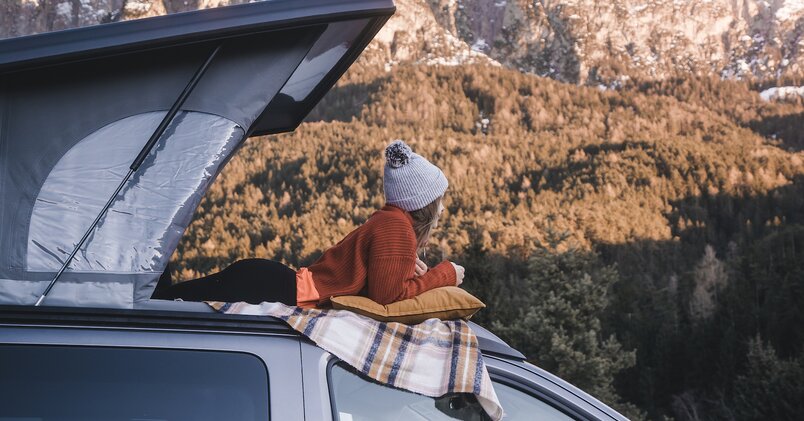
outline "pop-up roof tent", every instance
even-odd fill
[[[248,136],[292,131],[351,64],[394,11],[392,0],[284,0],[240,5],[62,31],[0,41],[0,304],[34,304],[48,290],[44,305],[127,307],[148,299],[207,187],[231,156]]]

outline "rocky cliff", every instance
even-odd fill
[[[508,66],[567,81],[615,82],[618,75],[632,75],[651,78],[662,78],[679,73],[718,74],[725,78],[751,78],[770,79],[801,74],[804,69],[804,0],[583,0],[554,1],[498,0],[430,0],[431,8],[440,25],[480,51]]]
[[[363,60],[364,64],[388,67],[407,62],[446,65],[479,62],[501,65],[563,81],[615,87],[628,78],[662,78],[682,74],[716,74],[726,78],[769,80],[800,77],[804,72],[804,0],[566,0],[396,0],[398,11],[370,46]],[[241,3],[249,0],[5,0],[0,7],[0,37],[8,37]]]

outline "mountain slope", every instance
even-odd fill
[[[637,420],[641,418],[621,401],[634,403],[652,419],[795,419],[763,415],[766,407],[795,412],[802,404],[794,395],[804,379],[785,367],[804,363],[798,356],[804,347],[802,300],[804,261],[804,129],[771,138],[777,127],[803,124],[804,104],[766,103],[743,82],[691,78],[624,86],[618,91],[573,85],[502,68],[477,64],[456,67],[400,65],[362,82],[356,78],[333,89],[305,123],[292,133],[250,139],[209,190],[173,258],[174,276],[185,279],[215,271],[242,257],[262,257],[280,260],[297,267],[307,265],[382,206],[382,149],[391,139],[402,138],[444,170],[450,182],[445,212],[424,259],[431,265],[445,258],[467,265],[466,287],[489,305],[476,317],[537,358],[533,350],[551,341],[533,335],[537,330],[510,330],[512,320],[535,326],[578,324],[577,313],[592,297],[580,293],[553,313],[535,312],[529,304],[555,303],[556,296],[598,281],[596,275],[570,277],[561,257],[553,268],[532,256],[578,256],[608,266],[617,280],[604,294],[612,305],[601,313],[600,337],[587,342],[621,343],[623,354],[636,349],[636,365],[619,373],[615,396],[599,395]],[[599,385],[600,373],[570,357],[548,367],[579,385]],[[747,371],[748,340],[761,343],[765,353],[782,361],[773,373],[784,372],[783,380],[769,379],[763,365]],[[551,277],[554,272],[562,275],[556,294],[527,286],[533,276]],[[548,353],[557,360],[568,354],[594,356],[596,350],[560,347],[561,340]],[[543,250],[555,235],[565,238],[559,247]],[[764,382],[775,382],[769,394]]]

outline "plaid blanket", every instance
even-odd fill
[[[473,393],[480,404],[493,420],[501,420],[503,412],[483,361],[476,337],[464,320],[444,321],[431,319],[417,325],[408,325],[391,322],[380,322],[346,310],[305,309],[280,303],[266,302],[259,304],[209,302],[217,311],[229,314],[266,315],[279,318],[323,348],[367,376],[381,383],[432,397],[438,397],[448,393]]]

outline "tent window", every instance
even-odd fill
[[[74,272],[160,273],[167,263],[202,196],[222,165],[244,137],[244,130],[231,120],[212,114],[182,111],[178,114],[138,171],[134,174],[74,259],[70,267]],[[38,195],[32,212],[27,245],[27,269],[31,271],[52,272],[58,270],[83,234],[128,171],[129,166],[165,114],[161,111],[134,115],[109,124],[81,140],[66,153],[48,175]]]
[[[343,56],[368,23],[369,19],[365,19],[358,21],[348,21],[331,23],[313,46],[307,55],[280,92],[291,97],[298,102],[304,100]]]

